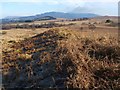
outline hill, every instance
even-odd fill
[[[17,22],[34,21],[41,20],[52,20],[58,18],[74,19],[77,18],[90,18],[98,16],[98,15],[90,13],[70,13],[56,12],[48,12],[46,13],[40,14],[32,16],[20,17],[10,17],[4,18],[2,19],[2,23]]]
[[[19,17],[9,17],[2,19],[2,23],[4,24],[5,23],[10,23],[23,22],[30,22],[37,21],[48,20],[52,20],[57,19],[51,16],[41,16],[35,15],[37,16],[33,16]]]
[[[98,16],[98,15],[91,13],[70,13],[56,12],[49,12],[45,13],[39,15],[41,16],[52,16],[58,18],[65,18],[69,19],[82,18],[90,18]]]
[[[90,37],[91,36],[85,36],[85,34],[81,35],[81,33],[77,31],[73,30],[63,29],[58,28],[54,29],[51,29],[35,36],[26,39],[18,42],[13,42],[15,43],[11,46],[12,50],[8,51],[3,51],[2,59],[3,68],[2,72],[3,76],[2,81],[4,87],[6,88],[10,87],[17,88],[40,88],[38,87],[47,88],[74,88],[95,89],[115,89],[115,90],[119,88],[120,67],[119,66],[120,51],[120,47],[117,40],[114,38],[103,36],[101,37],[95,34]],[[94,36],[93,38],[91,37]]]

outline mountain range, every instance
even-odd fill
[[[98,16],[97,14],[89,13],[71,13],[57,12],[46,12],[48,13],[44,13],[36,16],[52,16],[56,18],[64,18],[69,19],[82,18],[90,18]]]
[[[71,13],[57,12],[46,12],[46,13],[34,15],[32,16],[27,16],[21,17],[23,16],[19,17],[14,16],[16,17],[12,16],[13,17],[10,16],[2,19],[2,23],[17,22],[31,21],[44,20],[52,20],[58,18],[72,19],[79,18],[90,18],[99,16],[99,15],[91,13]]]

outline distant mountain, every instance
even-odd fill
[[[12,19],[19,18],[19,16],[8,16],[3,19]]]
[[[56,12],[49,12],[41,14],[40,15],[40,16],[52,16],[56,18],[65,18],[69,19],[82,18],[90,18],[98,16],[98,15],[91,13],[70,13]],[[38,15],[38,16],[39,16],[39,15]]]
[[[48,20],[52,20],[57,19],[51,16],[42,16],[34,15],[36,16],[32,16],[20,17],[11,17],[13,18],[9,17],[2,19],[2,23],[9,23],[22,22],[31,22],[35,21]]]
[[[74,19],[77,18],[91,18],[99,16],[98,15],[90,13],[70,13],[56,12],[48,12],[46,13],[40,14],[32,16],[18,17],[9,17],[2,19],[2,23],[17,22],[26,22],[24,21],[31,22],[29,21],[33,22],[31,21],[44,20],[52,20],[58,18]]]

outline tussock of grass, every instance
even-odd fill
[[[5,31],[1,31],[0,34],[4,35],[8,33]]]
[[[112,38],[100,37],[96,36],[95,38],[84,37],[79,33],[76,31],[61,29],[52,29],[43,33],[23,41],[19,42],[12,46],[13,50],[14,51],[8,52],[3,52],[3,86],[7,88],[8,87],[55,87],[57,88],[62,87],[73,88],[102,89],[115,89],[119,88],[119,80],[120,72],[119,74],[120,69],[119,65],[120,55],[120,48],[117,43],[117,41],[111,42]],[[16,52],[16,50],[18,50],[21,52]]]

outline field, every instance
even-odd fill
[[[118,33],[117,18],[113,17],[98,17],[100,18],[95,18],[87,20],[77,21],[69,21],[65,20],[61,22],[59,20],[54,22],[63,26],[48,28],[20,29],[16,29],[2,30],[1,40],[2,48],[0,48],[2,51],[2,79],[3,87],[6,88],[12,87],[13,88],[36,88],[40,87],[55,88],[72,88],[95,89],[118,89],[120,86],[120,47],[118,41]],[[105,22],[110,18],[114,23]],[[37,21],[39,22],[34,22],[34,24],[39,24],[45,22]],[[50,23],[47,20],[46,23]],[[23,23],[18,23],[21,24]]]

